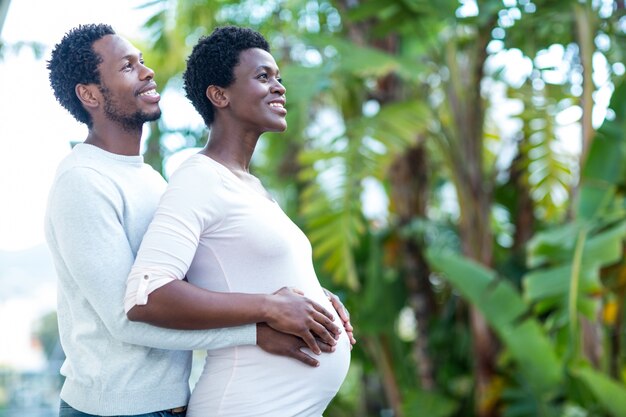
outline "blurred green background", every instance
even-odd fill
[[[437,417],[626,416],[624,312],[626,215],[624,162],[626,155],[625,2],[604,0],[355,0],[191,1],[155,0],[144,5],[149,14],[136,40],[163,91],[181,94],[185,59],[198,39],[222,24],[252,26],[267,36],[287,87],[288,129],[285,134],[266,134],[253,158],[253,170],[311,240],[319,281],[340,296],[350,311],[357,341],[348,378],[324,416]],[[186,148],[202,146],[207,136],[202,125],[168,125],[166,117],[150,126],[144,157],[163,174],[168,158]],[[55,357],[54,319],[44,316],[36,333],[46,352]]]

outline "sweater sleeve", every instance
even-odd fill
[[[166,329],[127,320],[123,305],[126,280],[134,260],[134,256],[123,225],[123,200],[115,185],[98,173],[88,168],[75,168],[60,177],[51,193],[49,205],[55,209],[49,212],[54,240],[65,268],[75,282],[89,308],[95,311],[103,326],[118,340],[129,343],[164,349],[190,350],[195,349],[211,349],[256,343],[256,327],[252,325],[221,329],[190,331]]]
[[[219,225],[224,216],[224,210],[221,198],[222,185],[220,176],[212,167],[195,162],[183,164],[172,176],[151,223],[145,235],[128,278],[125,300],[125,309],[127,313],[134,305],[147,305],[149,294],[171,281],[184,279],[196,253],[201,235],[210,231]]]

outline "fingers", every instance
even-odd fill
[[[299,349],[294,349],[296,350],[291,351],[289,356],[290,356],[310,366],[315,367],[319,366],[319,361]],[[328,344],[318,339],[315,339],[315,343],[319,348],[321,352],[326,353],[331,353],[335,351],[335,347]],[[307,346],[304,344],[302,344],[302,348]]]
[[[322,341],[330,345],[335,345],[339,336],[340,332],[338,327],[336,327],[330,323],[331,327],[335,327],[336,331],[331,329],[333,332],[332,334],[329,330],[329,328],[319,323],[314,322],[311,326],[311,331]]]
[[[313,317],[314,323],[322,326],[328,331],[337,336],[341,333],[341,329],[339,325],[335,324],[333,320],[330,319],[326,316],[318,312]]]
[[[347,332],[353,332],[353,327],[350,322],[351,321],[345,321],[344,324],[344,328],[346,331]]]
[[[334,321],[334,316],[327,310],[319,304],[313,301],[310,301],[311,305],[320,313],[324,315],[329,319],[332,321]]]
[[[327,290],[323,289],[326,295],[337,312],[344,325],[344,328],[349,339],[351,344],[351,349],[356,342],[353,333],[353,327],[350,321],[350,314],[341,301],[338,296]]]
[[[350,321],[344,321],[344,328],[351,344],[351,349],[354,344],[356,344],[356,340],[354,336],[353,330],[354,330],[352,325],[351,325]]]
[[[352,331],[347,331],[346,333],[350,341],[350,346],[351,350],[353,346],[354,345],[356,344],[356,340],[354,336]]]
[[[335,297],[337,301],[336,302],[332,301],[332,304],[335,308],[339,315],[342,321],[346,322],[350,322],[350,317],[349,313],[342,303],[341,303],[337,297]]]
[[[309,344],[304,342],[302,338],[276,331],[264,323],[257,323],[257,344],[260,348],[269,353],[293,358],[309,366],[314,367],[319,366],[319,361],[301,350],[306,347],[312,348]],[[313,339],[314,351],[328,353],[334,351],[334,347],[327,344],[320,340]]]
[[[310,332],[305,333],[307,334],[302,335],[302,338],[311,351],[316,354],[321,354],[321,350],[319,346],[317,345],[316,340]]]
[[[342,324],[335,324],[335,315],[319,304],[304,296],[300,290],[292,287],[284,287],[274,293],[282,297],[281,302],[289,307],[275,310],[281,314],[272,314],[274,318],[267,321],[272,328],[302,338],[312,352],[319,354],[320,350],[315,344],[315,336],[328,345],[333,346],[341,333],[341,325],[345,330],[352,345],[357,342],[353,336],[353,328],[349,320],[350,315],[337,296],[325,290],[324,291],[342,321]],[[294,294],[301,295],[294,298]]]
[[[304,296],[304,292],[297,288],[293,287],[283,287],[273,293],[274,294],[281,294],[279,293],[285,294],[285,292],[292,292],[299,295]]]
[[[298,349],[294,351],[290,352],[290,356],[295,359],[298,360],[303,363],[312,367],[316,367],[320,366],[318,361],[302,351]]]
[[[304,292],[300,290],[297,288],[292,287],[288,287],[290,291],[291,291],[299,295],[304,296]]]
[[[316,342],[318,346],[323,353],[331,353],[335,351],[336,350],[335,346],[331,345],[328,344],[318,339],[316,339]]]
[[[328,344],[332,345],[336,344],[336,340],[341,332],[340,327],[334,324],[334,316],[320,305],[312,301],[311,302],[312,306],[321,314],[315,318],[316,322],[311,326],[311,330],[323,341]],[[350,324],[350,330],[352,327]]]
[[[341,301],[338,296],[324,289],[324,291],[333,306],[337,312],[343,322],[349,322],[350,318],[350,314]]]

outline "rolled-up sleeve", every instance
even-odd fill
[[[134,305],[145,305],[148,301],[148,295],[152,292],[177,278],[159,272],[159,271],[148,268],[143,269],[139,268],[133,268],[128,278],[125,300],[125,311],[128,312]]]

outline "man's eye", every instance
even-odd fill
[[[280,84],[283,84],[283,79],[282,77],[278,77],[277,80]]]
[[[259,75],[256,77],[259,79],[267,79],[268,77],[269,76],[265,73],[263,73]]]

